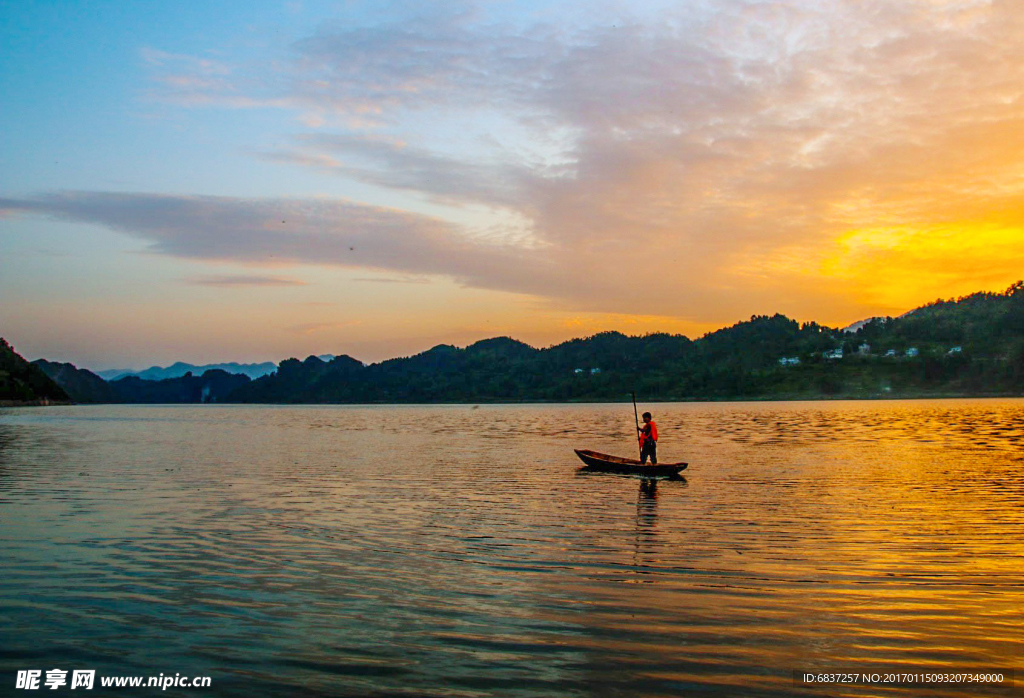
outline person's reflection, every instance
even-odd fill
[[[643,575],[648,573],[638,568],[647,567],[653,554],[658,534],[656,527],[657,519],[657,479],[640,479],[637,503],[634,544],[634,565],[637,569],[637,573]]]
[[[655,479],[649,479],[645,478],[640,481],[637,504],[637,523],[638,527],[653,528],[656,522],[657,513],[658,481]]]
[[[658,548],[662,543],[657,525],[658,513],[659,479],[645,478],[640,480],[636,510],[634,545],[634,563],[637,575],[647,575],[645,568],[658,565]],[[669,494],[676,492],[678,485],[686,486],[685,477],[669,478]],[[653,582],[653,579],[646,579],[645,582]]]

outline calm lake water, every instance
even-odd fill
[[[213,677],[210,689],[170,690],[161,695],[220,696],[556,696],[1021,695],[1022,675],[1014,685],[806,686],[794,683],[794,672],[1002,671],[1021,667],[1024,644],[1024,400],[650,404],[661,433],[660,458],[690,461],[685,479],[644,487],[638,478],[581,474],[572,447],[632,456],[632,405],[285,407],[105,406],[0,410],[0,694],[32,695],[14,688],[17,669],[95,669],[98,675],[199,675]],[[118,695],[151,695],[160,691],[121,689]]]

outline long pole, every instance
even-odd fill
[[[636,425],[637,432],[638,448],[642,460],[642,447],[639,435],[640,430],[639,425],[639,418],[638,420],[635,392],[631,392],[632,397],[633,401],[635,421]]]

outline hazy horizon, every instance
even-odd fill
[[[325,351],[290,355],[278,358],[252,359],[243,360],[234,358],[207,360],[176,359],[163,363],[157,362],[135,361],[133,366],[123,365],[104,367],[96,367],[76,364],[76,368],[84,368],[94,372],[105,372],[120,370],[136,373],[155,368],[169,368],[176,364],[184,364],[198,366],[221,365],[234,363],[242,365],[255,365],[267,363],[278,364],[282,361],[292,358],[303,360],[311,356],[327,361],[334,357],[345,356],[358,360],[366,365],[374,364],[393,359],[410,357],[427,351],[441,345],[453,346],[462,349],[481,341],[492,339],[507,338],[524,343],[532,348],[540,350],[551,348],[562,343],[578,339],[586,339],[600,332],[570,337],[559,341],[546,344],[536,344],[508,335],[499,335],[484,337],[463,343],[447,342],[440,342],[406,353],[369,360],[354,356],[346,352],[335,352]],[[669,333],[685,336],[691,340],[696,340],[705,335],[734,325],[748,318],[698,335],[687,335],[683,333]],[[65,361],[43,356],[33,357],[28,360],[44,359],[65,363]],[[643,336],[650,333],[636,333],[622,332],[628,336]],[[602,330],[601,332],[617,332],[619,330]],[[866,321],[872,318],[861,318]],[[15,344],[14,349],[19,350]]]

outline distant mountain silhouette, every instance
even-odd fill
[[[79,403],[156,403],[163,404],[186,403],[209,403],[222,401],[231,393],[249,383],[250,379],[246,375],[234,374],[218,369],[211,369],[200,375],[194,375],[190,372],[178,377],[160,380],[150,380],[129,376],[108,382],[86,369],[80,369],[69,363],[57,363],[40,359],[31,363],[54,380],[72,401]]]
[[[195,375],[200,375],[210,370],[221,370],[232,374],[245,375],[251,378],[257,378],[277,370],[277,365],[271,362],[243,364],[234,362],[215,364],[197,365],[181,362],[176,362],[170,366],[164,367],[154,366],[141,371],[135,371],[124,369],[113,369],[96,372],[100,377],[109,381],[128,376],[132,376],[146,380],[160,380],[183,377],[188,373]]]
[[[135,375],[135,370],[133,369],[123,368],[125,369],[109,369],[90,371],[104,380],[109,381],[121,377],[131,375]]]
[[[4,339],[0,338],[0,404],[32,404],[70,401],[67,393],[40,368],[31,364],[15,351]]]

